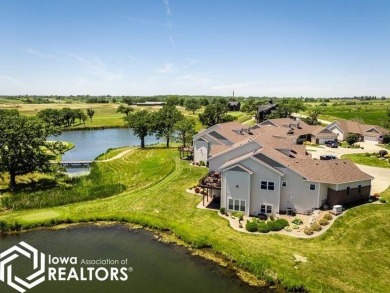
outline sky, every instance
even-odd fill
[[[202,1],[182,0],[0,0],[0,95],[108,95],[155,95],[162,94],[217,95],[229,96],[235,91],[236,96],[289,96],[322,97],[365,95],[390,96],[390,0],[207,0]]]

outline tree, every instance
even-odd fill
[[[76,109],[75,112],[77,120],[78,118],[79,120],[80,125],[82,122],[85,126],[85,122],[87,119],[87,117],[85,113],[80,109]]]
[[[172,106],[176,106],[179,105],[179,97],[177,96],[171,96],[167,98],[166,99],[165,101],[166,105]]]
[[[351,145],[359,141],[360,139],[360,135],[352,133],[348,135],[345,140],[346,140],[349,145]]]
[[[188,111],[192,111],[193,114],[195,114],[195,111],[201,108],[200,102],[196,99],[194,98],[190,98],[192,99],[187,99],[184,104],[186,110]]]
[[[390,128],[390,108],[387,108],[386,111],[386,117],[384,122],[383,125],[386,128]]]
[[[259,105],[265,104],[266,102],[265,100],[252,98],[247,98],[243,103],[241,107],[241,111],[249,113],[256,113]]]
[[[128,106],[120,105],[117,109],[117,113],[122,113],[126,115],[127,117],[129,114],[129,113],[134,111],[134,109],[133,108]]]
[[[49,125],[54,126],[62,126],[63,122],[60,116],[59,110],[53,109],[47,108],[49,109],[43,109],[42,111],[38,112],[37,117],[42,120]]]
[[[285,98],[287,99],[283,99],[279,104],[278,102],[278,107],[274,112],[267,116],[267,118],[285,118],[290,117],[292,113],[297,113],[306,109],[304,102],[302,99],[290,98]]]
[[[184,118],[183,114],[172,105],[166,104],[155,114],[155,118],[154,131],[157,137],[164,137],[166,140],[166,147],[169,147],[170,139],[174,132],[174,125],[179,121]]]
[[[180,120],[174,125],[174,130],[177,132],[180,139],[184,148],[186,145],[186,143],[191,141],[193,136],[196,134],[195,127],[195,120],[191,119],[184,118]]]
[[[95,112],[92,108],[88,108],[90,109],[87,109],[87,114],[90,118],[91,122],[92,120],[93,115],[94,117]]]
[[[227,109],[226,104],[218,103],[213,103],[206,106],[204,112],[201,114],[199,114],[199,119],[202,124],[203,125],[209,127],[219,123],[227,122],[235,120],[237,118],[227,114]]]
[[[60,134],[60,128],[50,126],[40,119],[31,117],[20,116],[18,112],[4,112],[4,109],[0,114],[0,172],[8,172],[10,177],[10,181],[9,185],[12,190],[16,187],[16,176],[30,173],[35,171],[42,172],[52,171],[52,167],[50,163],[51,156],[49,151],[56,154],[64,152],[64,147],[61,142],[53,143],[46,140],[48,136]]]
[[[135,102],[134,98],[130,97],[124,97],[122,100],[122,102],[128,104],[126,105],[131,105],[135,103]]]
[[[155,114],[151,113],[146,110],[142,110],[137,112],[136,112],[129,115],[124,118],[126,122],[128,127],[132,129],[134,134],[141,140],[141,148],[145,148],[145,138],[147,135],[151,135],[153,133],[154,119]]]
[[[309,116],[303,119],[307,124],[312,125],[319,125],[321,124],[318,119],[318,117],[321,113],[322,111],[318,108],[310,110],[309,109],[308,115]]]

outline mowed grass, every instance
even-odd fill
[[[346,154],[341,156],[342,159],[348,159],[354,162],[354,163],[364,165],[378,167],[386,168],[390,168],[390,163],[389,165],[388,159],[381,159],[372,154],[367,154],[363,153],[365,154]]]
[[[220,217],[213,211],[197,209],[196,205],[201,201],[201,196],[186,193],[185,189],[194,184],[208,171],[204,168],[192,166],[186,161],[179,161],[176,149],[163,149],[152,148],[144,150],[136,150],[126,158],[127,164],[112,161],[98,166],[116,177],[129,186],[127,191],[119,195],[104,199],[51,208],[14,212],[5,212],[0,215],[0,219],[12,223],[16,221],[24,225],[33,225],[52,220],[70,219],[76,221],[123,219],[130,222],[161,229],[167,229],[188,243],[200,247],[211,247],[215,251],[236,262],[240,266],[261,278],[271,279],[276,278],[285,286],[292,288],[303,286],[311,292],[388,292],[390,267],[390,204],[369,204],[351,209],[336,220],[335,224],[322,236],[311,239],[299,239],[292,237],[272,234],[264,235],[254,235],[238,232],[229,227],[227,220]],[[151,179],[162,175],[150,158],[162,157],[158,160],[173,162],[173,170],[158,180]],[[129,183],[149,180],[155,182],[147,188],[130,187]],[[307,262],[295,262],[294,254],[307,258]],[[126,177],[136,175],[136,180]]]
[[[173,158],[159,155],[163,150],[160,148],[152,150],[151,148],[148,152],[130,152],[118,159],[108,162],[101,162],[93,165],[90,175],[84,177],[68,179],[59,182],[57,187],[53,187],[53,179],[51,179],[49,188],[35,191],[30,190],[17,192],[12,194],[6,193],[2,200],[3,206],[7,208],[17,210],[57,206],[72,203],[85,201],[109,197],[124,191],[134,191],[141,188],[145,188],[161,180],[169,174],[174,168],[175,164]]]

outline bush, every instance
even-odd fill
[[[9,231],[9,227],[8,223],[4,221],[0,221],[0,233],[7,233],[5,232]]]
[[[267,216],[266,214],[262,213],[258,215],[258,218],[261,220],[266,221],[268,217]]]
[[[239,221],[242,221],[243,220],[243,216],[244,216],[243,212],[237,211],[235,211],[232,213],[232,217],[233,216],[239,219]]]
[[[314,232],[312,228],[310,227],[305,227],[304,229],[304,233],[307,235],[312,235]]]
[[[258,230],[258,225],[257,223],[252,221],[248,221],[246,224],[246,227],[245,227],[247,231],[252,232],[257,232]]]
[[[294,224],[293,223],[291,227],[293,228],[291,229],[297,229],[300,227],[298,225]]]
[[[360,140],[360,136],[358,134],[354,134],[352,133],[348,135],[346,139],[345,139],[348,144],[351,145],[352,145]]]
[[[319,220],[319,224],[322,226],[325,226],[329,224],[328,220],[324,219],[326,218],[321,218],[323,219]]]
[[[196,187],[198,188],[195,188],[195,193],[198,193],[196,194],[200,193],[200,188]]]
[[[199,166],[205,166],[206,165],[204,161],[200,161],[199,164]]]
[[[289,226],[285,226],[287,227],[284,227],[284,230],[287,232],[291,232],[292,230],[293,229]]]
[[[385,198],[381,197],[379,200],[380,203],[386,203],[387,202]]]
[[[226,213],[226,209],[223,207],[221,208],[220,209],[220,213],[224,215]]]
[[[271,229],[268,223],[267,224],[265,223],[260,223],[259,225],[258,223],[257,230],[262,233],[267,233],[271,231]]]
[[[323,220],[324,219],[329,221],[332,220],[333,216],[331,214],[327,213],[323,216]]]
[[[311,225],[312,230],[317,232],[322,230],[321,224],[320,226],[318,223],[315,223]]]
[[[284,227],[289,226],[289,224],[287,220],[283,219],[278,219],[274,221],[269,221],[267,224],[271,231],[279,231],[283,229]]]
[[[303,222],[302,220],[298,218],[294,218],[291,222],[296,225],[300,225],[304,223]]]

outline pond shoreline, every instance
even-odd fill
[[[244,269],[240,268],[234,261],[230,260],[220,253],[213,250],[212,247],[198,248],[192,246],[180,238],[168,229],[159,229],[147,227],[129,222],[107,221],[91,221],[88,222],[60,223],[56,225],[50,226],[44,224],[43,222],[41,226],[23,229],[18,231],[11,231],[4,233],[0,233],[0,238],[29,232],[45,230],[58,230],[69,229],[79,227],[99,227],[110,228],[118,226],[119,227],[123,227],[131,231],[142,230],[152,234],[155,240],[163,244],[170,245],[174,245],[185,248],[188,253],[193,257],[213,263],[226,270],[226,276],[237,279],[247,285],[261,290],[268,293],[275,292],[280,293],[287,292],[277,281],[270,283],[257,277]]]

